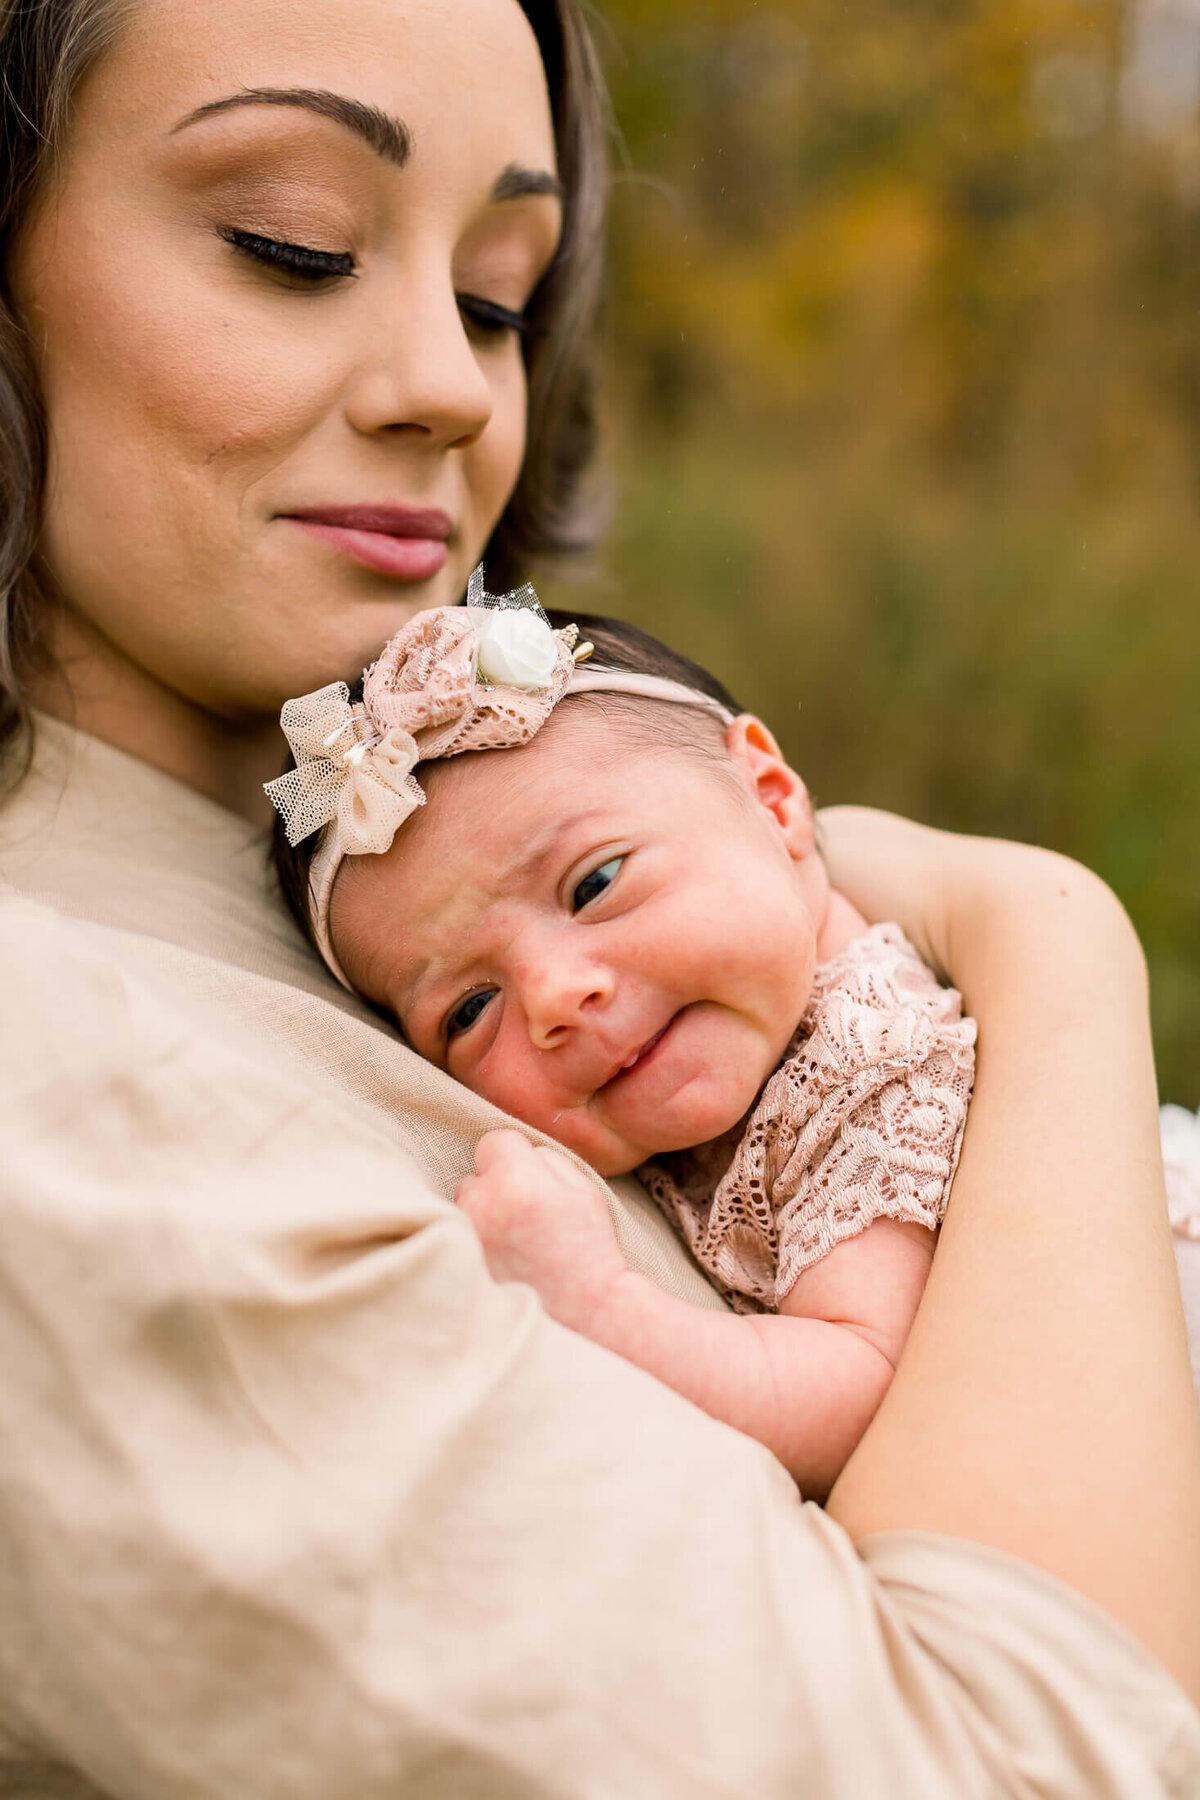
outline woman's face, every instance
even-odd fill
[[[16,298],[34,334],[52,440],[42,554],[72,636],[159,688],[231,720],[274,714],[285,697],[357,670],[415,608],[454,602],[506,503],[523,459],[526,397],[518,317],[555,251],[561,220],[549,107],[536,39],[514,0],[165,0],[140,0],[116,44],[79,91],[63,173],[24,238],[15,269]]]

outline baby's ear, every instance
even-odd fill
[[[770,730],[754,715],[743,713],[726,730],[726,747],[740,767],[754,798],[777,822],[792,860],[799,862],[815,850],[815,831],[812,807],[805,784],[786,761]]]

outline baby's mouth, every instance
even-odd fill
[[[671,1019],[622,1062],[611,1077],[610,1082],[619,1079],[645,1061],[663,1038],[674,1021]]]

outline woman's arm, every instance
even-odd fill
[[[1103,883],[1064,858],[999,842],[956,838],[856,808],[824,814],[825,845],[835,880],[869,916],[896,917],[930,962],[950,974],[979,1023],[977,1080],[959,1168],[934,1267],[897,1378],[832,1494],[829,1511],[856,1537],[905,1527],[950,1534],[1006,1550],[1059,1576],[1126,1625],[1195,1697],[1200,1697],[1200,1440],[1163,1194],[1143,961],[1128,919]]]

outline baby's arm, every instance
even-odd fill
[[[807,1496],[824,1498],[885,1394],[923,1286],[932,1251],[931,1233],[882,1221],[837,1248],[798,1279],[778,1315],[738,1315],[701,1310],[669,1295],[624,1265],[602,1195],[595,1185],[553,1150],[533,1146],[517,1132],[491,1133],[479,1143],[476,1175],[463,1181],[456,1198],[475,1226],[496,1279],[529,1283],[552,1318],[642,1367],[712,1415],[770,1447]]]
[[[894,1371],[914,1319],[932,1261],[935,1238],[933,1231],[912,1222],[881,1219],[838,1245],[801,1273],[779,1305],[779,1317],[824,1321],[853,1332],[880,1351]]]

